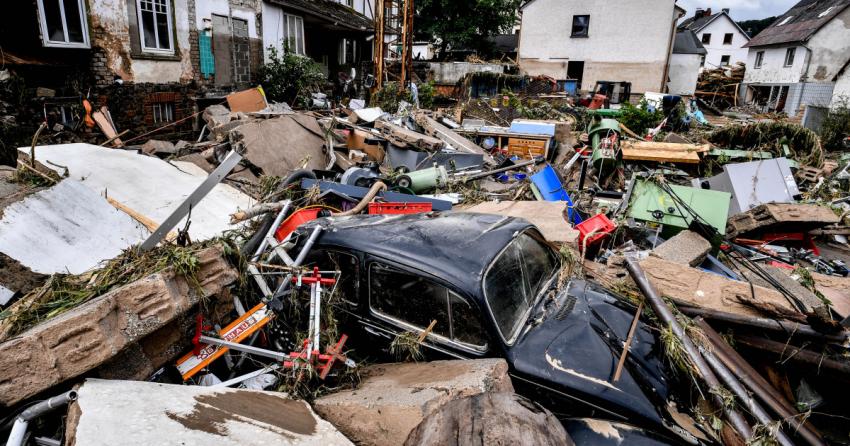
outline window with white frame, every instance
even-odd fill
[[[152,113],[153,123],[156,124],[174,122],[174,103],[170,102],[159,102],[152,104]]]
[[[788,48],[786,51],[785,59],[784,64],[785,67],[789,67],[793,66],[795,57],[796,49],[797,48]]]
[[[286,14],[284,14],[283,27],[283,33],[285,49],[286,51],[300,55],[305,55],[304,31],[303,26],[303,21],[302,17]]]
[[[762,67],[763,63],[764,55],[764,51],[760,51],[756,53],[756,56],[754,66],[755,69],[759,69]]]
[[[86,15],[86,6],[84,0],[37,0],[43,45],[49,47],[89,48],[89,40]]]
[[[343,65],[350,64],[354,64],[357,60],[357,42],[352,39],[342,38],[340,41],[338,59],[339,64]]]
[[[174,54],[173,37],[173,29],[170,0],[135,0],[137,8],[141,46],[143,52],[170,54]]]

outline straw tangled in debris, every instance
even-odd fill
[[[187,247],[181,247],[171,244],[162,246],[147,252],[141,252],[135,247],[130,247],[116,258],[108,261],[99,269],[78,275],[56,274],[50,277],[44,285],[30,292],[9,308],[0,313],[0,342],[23,332],[39,323],[57,316],[111,290],[171,267],[175,273],[186,278],[192,287],[200,287],[195,276],[201,264],[196,254],[201,250],[220,242],[220,240],[211,240]]]

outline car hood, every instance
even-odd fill
[[[598,287],[586,281],[572,281],[568,287],[540,305],[515,344],[510,348],[508,354],[517,373],[530,380],[596,406],[616,416],[632,420],[639,420],[652,425],[664,424],[659,408],[663,408],[668,395],[667,372],[662,360],[659,343],[646,324],[639,322],[620,378],[614,383],[613,378],[636,309],[621,302]]]

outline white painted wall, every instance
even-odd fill
[[[230,7],[228,0],[195,0],[196,6],[196,18],[195,29],[200,30],[204,29],[204,19],[211,20],[213,14],[223,16],[231,16],[239,19],[246,20],[248,24],[249,38],[258,38],[256,23],[257,14],[255,10],[243,7]]]
[[[597,80],[632,81],[632,93],[658,91],[664,83],[664,69],[670,53],[676,15],[673,0],[622,0],[614,7],[608,2],[577,0],[535,0],[522,9],[519,63],[523,72],[532,75],[548,75],[558,79],[565,79],[568,60],[585,62],[582,84],[584,89],[592,88]],[[571,38],[572,16],[590,14],[589,33],[588,38]]]
[[[275,48],[280,55],[284,52],[283,43],[283,33],[284,13],[282,9],[278,6],[263,2],[262,5],[262,27],[263,33],[262,37],[264,57],[268,63],[268,51],[266,51],[270,46]],[[305,37],[305,45],[306,43],[306,35]]]
[[[737,27],[727,15],[721,14],[703,29],[696,33],[699,40],[702,41],[704,34],[711,34],[711,39],[710,44],[702,44],[707,51],[705,69],[712,69],[720,66],[722,55],[730,55],[730,64],[734,65],[739,62],[747,63],[748,49],[743,47],[750,39],[743,33]],[[727,45],[723,43],[725,34],[732,33],[733,37],[732,44]]]
[[[434,56],[433,46],[427,42],[425,43],[414,43],[412,47],[413,58],[423,60],[431,60]]]
[[[832,105],[834,107],[841,105],[845,105],[850,107],[850,69],[846,69],[839,77],[837,81],[833,92]]]
[[[357,12],[371,19],[374,18],[374,9],[376,0],[351,0],[351,8]],[[339,3],[348,6],[350,2],[347,0],[333,0]]]
[[[669,72],[669,81],[668,86],[670,94],[686,96],[694,95],[700,70],[701,54],[673,54],[671,58],[671,64]]]
[[[812,51],[811,61],[808,67],[807,76],[807,82],[831,82],[850,58],[850,8],[847,8],[815,33],[806,44]]]
[[[140,83],[162,83],[188,81],[193,78],[193,68],[190,55],[188,8],[187,0],[173,0],[174,13],[173,18],[176,31],[176,55],[181,59],[177,61],[148,60],[131,57],[127,2],[136,0],[91,0],[89,4],[92,29],[103,28],[109,38],[97,42],[93,37],[93,46],[101,46],[106,50],[108,67],[124,80]]]
[[[747,68],[744,79],[744,83],[786,84],[800,82],[801,77],[805,71],[807,55],[807,51],[805,47],[793,45],[788,46],[770,47],[750,48],[748,52],[747,63]],[[791,47],[797,48],[793,65],[789,67],[784,66],[787,49]],[[760,68],[756,68],[755,62],[757,53],[764,50],[763,62]]]

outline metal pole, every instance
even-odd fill
[[[808,422],[791,421],[800,418],[800,414],[796,413],[791,405],[766,381],[736,352],[720,336],[704,319],[696,318],[696,322],[713,346],[715,355],[741,382],[744,386],[752,392],[765,404],[779,416],[785,420],[807,443],[813,446],[826,446],[820,436]]]
[[[659,295],[635,259],[626,258],[626,266],[628,271],[657,316],[662,323],[669,326],[675,335],[680,341],[685,352],[704,380],[708,385],[710,389],[717,389],[722,387],[719,381],[684,330],[678,322],[670,309]],[[749,424],[737,410],[727,407],[721,396],[716,392],[710,392],[715,402],[724,412],[731,425],[744,440],[751,439],[752,433]]]
[[[682,313],[692,317],[700,316],[706,319],[718,321],[736,325],[761,328],[788,335],[796,335],[810,337],[829,342],[843,343],[848,340],[848,334],[845,330],[839,334],[827,334],[816,331],[811,326],[791,321],[785,321],[749,316],[743,316],[731,313],[709,309],[680,305],[679,308]]]
[[[16,418],[5,446],[21,446],[25,438],[29,422],[45,414],[76,400],[78,396],[77,392],[72,390],[50,398],[34,405],[21,412]]]
[[[743,386],[732,373],[713,353],[702,347],[698,348],[703,356],[711,367],[717,374],[720,378],[731,390],[758,421],[765,426],[768,426],[775,422],[765,410],[751,397]],[[794,444],[781,429],[776,431],[776,440],[783,446],[794,446]]]

